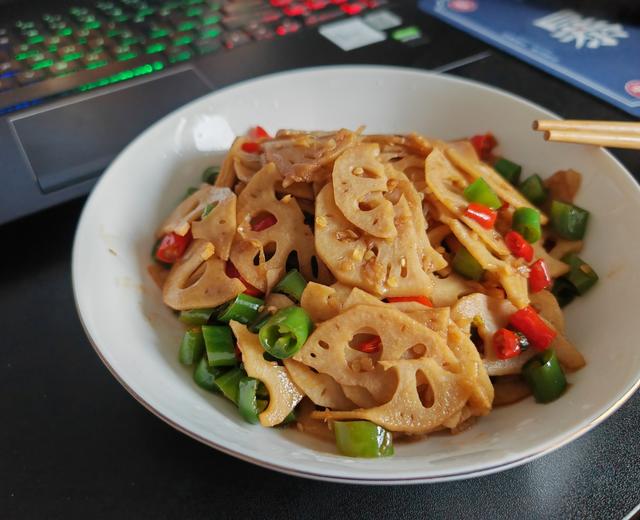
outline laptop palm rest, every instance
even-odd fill
[[[138,84],[112,90],[40,112],[17,118],[12,121],[17,138],[42,192],[50,192],[99,175],[125,146],[148,126],[170,112],[193,99],[210,92],[210,88],[193,69],[183,69]]]

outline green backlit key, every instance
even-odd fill
[[[49,70],[52,74],[56,76],[60,76],[68,74],[77,71],[79,67],[77,62],[68,62],[63,61],[52,64]]]
[[[145,50],[146,54],[153,54],[164,51],[165,50],[167,46],[165,43],[161,42],[156,42],[147,46]]]
[[[166,53],[168,59],[170,63],[176,63],[186,61],[192,58],[193,52],[189,47],[183,46],[176,46],[168,49]]]
[[[173,41],[173,45],[177,47],[188,45],[192,42],[193,42],[195,36],[194,33],[188,32],[190,33],[187,33],[177,34]]]
[[[117,46],[112,50],[118,61],[127,61],[133,59],[139,55],[138,49],[134,47],[126,46]]]

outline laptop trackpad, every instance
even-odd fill
[[[42,191],[49,192],[98,175],[129,142],[151,124],[178,107],[211,90],[193,70],[187,69],[141,83],[110,92],[96,92],[96,96],[14,120],[14,127]]]

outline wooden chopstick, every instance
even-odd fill
[[[598,121],[566,120],[538,120],[533,122],[533,130],[544,131],[544,140],[621,148],[640,149],[640,123],[630,122]]]

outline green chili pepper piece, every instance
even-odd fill
[[[577,291],[574,285],[570,282],[564,277],[560,277],[555,280],[551,290],[552,293],[555,297],[560,307],[564,307],[573,301],[577,295]]]
[[[276,312],[262,327],[259,332],[259,340],[266,352],[279,359],[284,359],[292,356],[302,347],[313,328],[313,324],[309,316],[301,307],[295,306],[290,306]]]
[[[296,412],[295,409],[288,414],[282,422],[277,425],[278,426],[284,426],[288,425],[297,420]]]
[[[550,217],[553,228],[560,237],[570,240],[581,240],[585,234],[590,213],[584,209],[574,205],[556,200],[553,200],[551,204]]]
[[[224,396],[236,404],[238,404],[239,392],[239,386],[240,380],[247,374],[240,367],[236,367],[224,373],[215,378],[215,383]]]
[[[203,389],[215,392],[219,392],[219,389],[216,383],[216,379],[222,374],[222,369],[215,367],[210,367],[205,356],[203,356],[196,366],[193,376],[195,383]]]
[[[520,207],[514,211],[512,222],[512,229],[519,233],[530,243],[534,243],[540,239],[542,234],[540,220],[540,214],[538,210],[527,207]]]
[[[202,181],[212,185],[215,183],[220,172],[220,168],[215,166],[210,166],[204,170],[202,174]]]
[[[500,158],[495,162],[493,166],[496,171],[505,179],[513,185],[517,185],[522,170],[521,166],[508,160],[504,158]]]
[[[269,398],[269,394],[267,390],[265,385],[260,381],[258,379],[258,383],[256,391],[256,396],[260,399],[264,400],[268,400]]]
[[[199,361],[202,356],[204,349],[204,341],[202,333],[199,329],[191,329],[186,331],[181,342],[179,353],[179,360],[182,365],[191,365]]]
[[[478,261],[471,255],[467,249],[461,246],[455,255],[452,264],[453,269],[459,274],[468,279],[477,281],[481,280],[484,274],[484,270]]]
[[[257,334],[262,327],[269,319],[272,315],[272,313],[266,310],[256,316],[256,317],[247,327],[250,332]]]
[[[259,310],[264,304],[263,300],[243,293],[238,295],[235,299],[222,309],[217,318],[221,322],[237,321],[245,325],[251,322],[257,317]]]
[[[199,190],[195,187],[188,187],[186,191],[184,197],[183,195],[183,200],[187,198]]]
[[[498,209],[502,206],[502,202],[486,181],[482,178],[479,178],[465,188],[463,194],[466,200],[470,202],[474,202],[482,204],[494,210]]]
[[[201,216],[201,220],[206,218],[212,210],[216,207],[217,203],[210,203],[206,205]]]
[[[194,326],[198,326],[205,325],[210,319],[215,310],[214,308],[203,308],[201,309],[196,309],[186,310],[180,311],[179,320],[184,323],[188,325]]]
[[[547,349],[542,353],[528,361],[522,369],[522,373],[527,383],[528,383],[537,402],[544,403],[550,402],[558,398],[564,391],[567,385],[565,376],[555,353],[554,349]]]
[[[238,401],[238,405],[241,416],[248,422],[252,424],[257,424],[259,421],[259,414],[266,408],[267,400],[257,399],[257,390],[260,382],[256,379],[246,376],[241,378],[239,382]]]
[[[570,266],[570,271],[563,277],[574,286],[578,294],[583,295],[597,282],[599,278],[597,274],[590,265],[585,262],[575,253],[567,253],[561,260]]]
[[[339,452],[343,455],[354,457],[374,458],[381,457],[392,456],[394,453],[393,441],[391,433],[379,426],[369,421],[360,420],[358,421],[337,421],[333,422],[333,428],[336,440],[336,444]]]
[[[539,206],[544,203],[548,195],[548,189],[545,187],[541,178],[538,174],[533,174],[524,180],[519,186],[519,190],[531,203]]]
[[[297,269],[291,269],[273,289],[274,292],[283,293],[294,299],[294,301],[299,302],[303,292],[307,284],[307,282]]]
[[[202,329],[208,362],[210,366],[234,366],[238,364],[238,360],[236,356],[233,335],[230,327],[226,325],[204,325]]]

